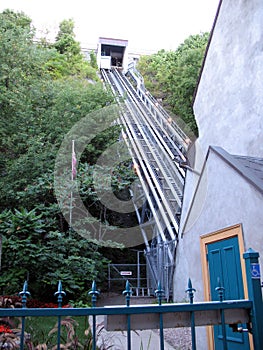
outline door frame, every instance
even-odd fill
[[[247,300],[248,298],[247,282],[246,275],[245,262],[243,258],[243,253],[245,252],[243,235],[242,224],[238,224],[233,226],[228,227],[206,234],[200,236],[201,260],[204,291],[204,301],[211,301],[210,280],[208,267],[207,252],[207,245],[215,242],[233,237],[237,237],[238,241],[240,258],[241,266],[241,271],[244,289],[244,295]],[[206,329],[207,333],[208,345],[208,350],[214,350],[214,334],[212,326],[207,326]],[[254,349],[251,345],[253,344],[251,335],[249,337],[250,349]]]

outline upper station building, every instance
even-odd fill
[[[122,68],[126,72],[128,68],[128,51],[127,53],[128,40],[108,38],[100,37],[99,40],[97,50],[97,64],[100,69],[110,69],[113,67]]]
[[[118,39],[111,38],[99,37],[97,45],[95,45],[92,47],[86,47],[81,49],[88,61],[90,58],[90,53],[93,52],[97,55],[97,64],[100,69],[111,69],[111,67],[117,67],[121,69],[126,73],[130,66],[136,66],[136,64],[139,60],[140,56],[145,55],[150,55],[156,53],[156,51],[144,50],[139,50],[128,48],[128,40]]]

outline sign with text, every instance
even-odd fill
[[[120,271],[120,275],[123,276],[131,276],[132,275],[132,271]]]

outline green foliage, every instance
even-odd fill
[[[138,66],[138,68],[144,77],[146,88],[150,90],[152,94],[158,98],[162,98],[164,106],[177,116],[181,117],[184,121],[197,136],[198,132],[192,108],[193,97],[208,40],[208,33],[197,35],[193,35],[188,38],[180,45],[176,51],[172,52],[167,52],[163,50],[154,55],[141,57]]]
[[[94,278],[98,282],[105,280],[105,266],[107,262],[99,252],[97,245],[70,231],[59,209],[53,188],[55,159],[62,140],[73,125],[93,111],[98,110],[113,102],[113,96],[106,91],[98,80],[96,70],[83,58],[77,42],[72,41],[73,22],[63,21],[56,41],[57,47],[53,47],[43,40],[36,44],[33,40],[34,33],[30,26],[31,21],[25,14],[16,14],[11,11],[4,11],[0,16],[0,97],[0,191],[1,195],[0,210],[0,251],[1,275],[0,288],[2,292],[16,293],[25,280],[29,282],[31,294],[36,298],[51,299],[57,280],[62,280],[69,299],[86,301],[88,290]],[[95,148],[103,145],[103,140],[97,140]],[[106,143],[111,141],[112,133],[106,135]],[[95,158],[91,153],[89,158]]]
[[[20,211],[16,209],[13,211],[15,212],[7,211],[2,214],[6,220],[2,220],[2,231],[5,235],[9,237],[15,236],[15,238],[21,240],[25,239],[29,236],[34,237],[32,236],[36,235],[36,242],[41,238],[40,234],[46,233],[46,226],[42,218],[42,215],[37,215],[35,209],[29,211],[24,208]]]
[[[90,326],[88,317],[86,315],[82,317],[62,317],[60,326],[60,345],[61,349],[77,349],[90,350],[94,348],[93,343],[92,327]],[[58,326],[57,317],[33,317],[27,319],[25,330],[25,349],[53,349],[57,348],[57,340]],[[7,319],[9,320],[1,320],[5,326],[0,326],[1,331],[0,338],[0,343],[1,349],[7,348],[10,349],[17,349],[20,340],[21,324],[14,324],[19,322],[17,319],[13,320]],[[96,350],[104,350],[111,349],[113,345],[112,337],[103,333],[104,326],[101,324],[96,324]]]
[[[79,55],[80,53],[80,44],[75,40],[74,29],[74,23],[73,19],[68,19],[70,20],[64,20],[60,23],[59,27],[59,31],[57,36],[55,46],[58,51],[62,54],[66,53],[70,56],[71,55]]]
[[[30,265],[30,269],[34,270],[37,266],[37,260],[42,253],[41,243],[43,240],[47,228],[43,219],[42,220],[42,215],[37,215],[35,210],[29,211],[25,209],[19,210],[15,209],[14,212],[10,211],[4,211],[0,217],[0,229],[3,236],[3,257],[1,283],[0,282],[1,287],[13,292],[13,288],[17,288],[17,285],[21,285],[22,281],[28,276],[29,270],[26,266]]]
[[[2,23],[1,28],[3,30],[16,30],[20,28],[27,29],[25,30],[31,31],[30,24],[31,26],[31,20],[27,15],[22,12],[17,13],[11,10],[7,9],[0,13],[0,19]]]
[[[49,81],[44,85],[45,81],[34,84],[34,93],[26,107],[30,113],[29,114],[16,112],[9,118],[9,112],[4,114],[0,110],[0,115],[2,123],[2,130],[5,135],[0,142],[3,152],[1,153],[2,159],[1,165],[2,169],[2,180],[0,183],[0,190],[3,196],[1,204],[2,207],[13,207],[18,199],[23,200],[20,205],[30,205],[29,198],[33,199],[35,194],[41,192],[41,187],[37,184],[40,178],[47,177],[46,173],[50,173],[50,178],[45,180],[48,182],[47,186],[51,186],[53,179],[51,172],[53,169],[57,151],[64,136],[77,121],[89,114],[92,110],[101,108],[112,101],[112,96],[108,95],[100,84],[94,85],[90,84],[85,80],[79,80],[71,78],[66,80]],[[6,117],[13,120],[8,124],[4,122]],[[32,187],[35,183],[38,188],[36,193]],[[43,191],[41,198],[48,193]],[[49,189],[49,198],[53,191]],[[31,95],[30,90],[26,95]],[[21,125],[18,131],[18,125]]]
[[[130,186],[137,178],[133,170],[130,166],[131,160],[119,163],[113,168],[112,166],[115,162],[115,158],[110,161],[110,157],[107,161],[108,166],[104,163],[102,168],[99,164],[94,164],[82,163],[78,169],[79,191],[81,197],[86,207],[92,215],[92,216],[105,224],[109,224],[112,230],[114,226],[123,227],[129,227],[138,225],[136,214],[131,212],[123,213],[120,207],[118,211],[118,205],[123,206],[123,201],[127,201],[131,199]],[[103,204],[98,196],[98,193],[103,193],[103,197],[106,202],[107,194],[111,195],[112,191],[118,200],[115,204],[115,210],[108,209],[106,205]],[[94,185],[94,177],[96,180],[96,189]],[[112,157],[116,156],[113,151]],[[99,155],[98,150],[95,154]]]
[[[97,250],[97,246],[71,231],[65,233],[57,231],[50,231],[48,226],[49,224],[45,219],[43,214],[37,215],[35,209],[29,212],[26,210],[21,211],[15,210],[15,213],[10,212],[1,214],[2,219],[0,228],[3,233],[3,253],[2,272],[0,284],[1,290],[8,294],[16,293],[19,285],[23,285],[23,280],[28,279],[32,296],[45,300],[52,300],[53,292],[56,287],[58,279],[63,281],[63,287],[67,292],[68,299],[87,301],[87,292],[91,285],[93,280],[100,282],[104,280],[106,271],[107,261]]]
[[[81,52],[80,43],[75,40],[74,27],[74,21],[71,19],[65,20],[60,23],[59,30],[54,47],[60,55],[60,57],[58,57],[54,60],[50,62],[50,67],[54,67],[53,68],[58,77],[66,75],[76,75],[80,77],[85,78],[91,79],[95,81],[99,81],[99,78],[96,72],[97,67],[94,63],[94,58],[90,63],[85,60],[84,56]]]
[[[92,50],[90,54],[90,64],[93,68],[98,69],[97,60],[96,55],[93,50]]]

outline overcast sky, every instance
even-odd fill
[[[175,50],[189,35],[198,34],[206,31],[210,31],[214,20],[219,0],[163,0],[159,1],[149,0],[133,0],[129,1],[105,0],[94,0],[90,1],[76,0],[72,1],[70,0],[61,2],[54,0],[0,0],[0,12],[8,8],[17,11],[22,11],[28,15],[32,20],[34,25],[40,32],[45,33],[48,29],[50,38],[54,38],[55,33],[57,33],[59,24],[62,20],[72,18],[75,23],[75,29],[76,39],[80,42],[82,47],[95,48],[100,36],[105,37],[123,39],[128,40],[130,49],[139,50]]]

